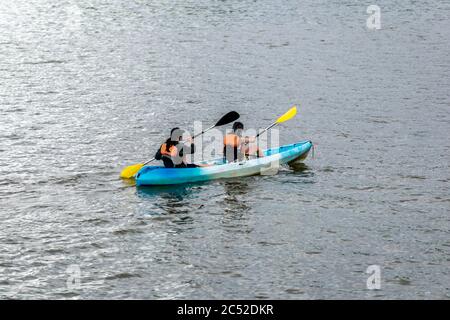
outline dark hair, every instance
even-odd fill
[[[234,123],[232,128],[234,132],[240,129],[242,130],[244,129],[244,125],[240,122],[236,122]]]
[[[170,133],[170,137],[166,140],[166,144],[168,148],[169,148],[178,144],[179,143],[178,139],[182,136],[183,132],[179,127],[176,127],[172,129]]]

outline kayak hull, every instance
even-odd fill
[[[144,186],[167,185],[180,184],[220,179],[240,177],[263,174],[270,174],[270,172],[276,171],[279,165],[298,162],[306,158],[308,153],[312,147],[312,141],[303,141],[298,143],[283,146],[276,148],[268,149],[264,151],[264,157],[239,162],[227,163],[224,164],[223,159],[212,161],[213,165],[208,167],[186,168],[166,168],[159,166],[145,166],[136,174],[135,178],[137,186]]]

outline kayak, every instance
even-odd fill
[[[285,145],[280,147],[264,150],[264,157],[241,161],[242,162],[225,162],[224,158],[205,162],[211,165],[207,167],[185,168],[166,168],[162,166],[145,166],[140,169],[135,176],[136,186],[171,185],[213,180],[217,179],[232,178],[263,174],[263,175],[277,169],[278,165],[287,164],[292,164],[306,158],[313,145],[311,141],[304,141],[293,144]]]

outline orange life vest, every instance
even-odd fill
[[[238,135],[234,134],[227,134],[224,138],[224,142],[223,142],[225,146],[229,146],[235,148],[239,147],[240,143],[240,138]]]
[[[178,150],[176,146],[171,146],[168,150],[166,143],[165,143],[161,145],[161,150],[160,148],[161,154],[162,156],[166,156],[172,158],[173,158],[177,157],[178,153]]]

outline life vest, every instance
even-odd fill
[[[231,162],[235,161],[241,158],[240,145],[241,138],[238,135],[234,134],[227,134],[224,138],[224,146],[223,151],[224,157],[226,161]]]
[[[160,149],[162,157],[163,156],[165,156],[170,158],[174,158],[178,156],[178,150],[176,146],[171,146],[168,150],[166,143],[165,143],[161,145],[161,149]]]
[[[234,148],[235,148],[239,147],[240,143],[240,138],[238,135],[234,134],[227,134],[224,138],[224,146],[228,146]]]

